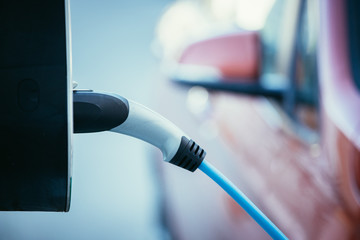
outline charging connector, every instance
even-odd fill
[[[74,120],[74,133],[84,133],[104,131],[109,131],[128,135],[140,139],[153,145],[161,150],[164,161],[169,162],[176,165],[193,172],[197,169],[206,155],[205,151],[174,124],[157,113],[142,105],[115,94],[111,94],[95,92],[91,90],[74,90],[73,96]]]

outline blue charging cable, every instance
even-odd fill
[[[273,239],[288,239],[275,224],[260,211],[251,200],[247,198],[245,194],[238,189],[235,185],[213,166],[208,162],[204,160],[198,168],[208,176],[220,186],[240,205]]]

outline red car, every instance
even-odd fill
[[[182,53],[178,60],[179,66],[171,76],[171,82],[160,82],[161,99],[167,99],[173,104],[163,105],[159,111],[173,120],[207,150],[207,159],[233,180],[290,239],[360,239],[360,41],[360,3],[354,0],[314,1],[299,1],[291,24],[276,16],[283,7],[275,4],[264,31],[243,31],[211,38],[191,44]],[[170,166],[160,164],[160,169],[164,192],[164,222],[174,239],[265,239],[270,238],[230,197],[202,174],[191,175]]]

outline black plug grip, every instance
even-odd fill
[[[90,90],[73,90],[73,113],[74,129],[74,133],[88,133],[93,132],[106,131],[118,126],[124,122],[127,118],[129,113],[129,106],[128,102],[124,97],[107,94],[93,92]]]
[[[206,153],[201,147],[192,140],[190,138],[190,140],[183,136],[181,140],[180,146],[174,157],[170,160],[170,164],[171,163],[178,166],[190,171],[193,172],[199,167],[205,157]]]

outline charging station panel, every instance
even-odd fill
[[[0,0],[0,78],[1,82],[0,93],[0,123],[2,140],[0,144],[0,211],[68,211],[70,203],[71,171],[72,102],[72,95],[70,69],[69,50],[69,15],[67,2],[63,0]]]

